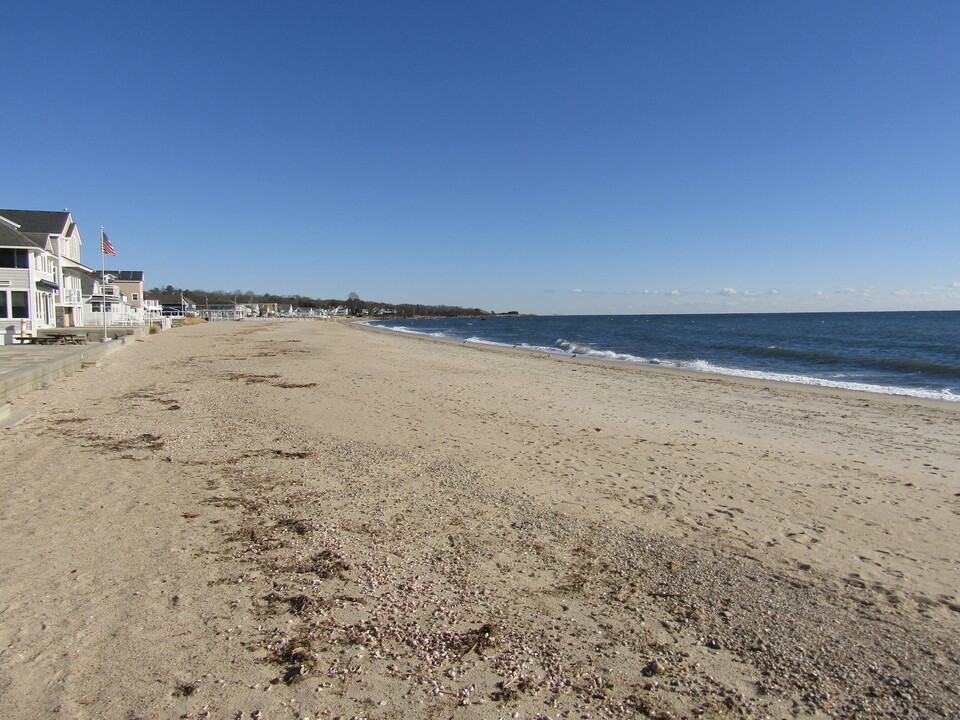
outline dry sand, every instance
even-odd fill
[[[212,323],[149,336],[90,368],[14,402],[30,419],[0,434],[0,714],[5,718],[434,718],[959,717],[960,405],[597,363],[409,338],[335,323]]]

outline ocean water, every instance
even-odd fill
[[[615,361],[682,368],[689,370],[955,401],[960,401],[960,311],[927,312],[666,315],[560,316],[391,319],[366,323],[394,331]]]

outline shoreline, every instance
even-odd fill
[[[337,323],[201,324],[146,337],[100,363],[16,400],[29,419],[0,435],[0,454],[7,469],[0,483],[0,698],[12,718],[246,717],[367,718],[652,717],[951,717],[959,713],[960,600],[957,596],[959,408],[953,403],[732,379],[662,368],[625,367],[508,349],[414,342]]]
[[[735,374],[709,370],[700,370],[647,363],[578,355],[561,352],[549,352],[531,347],[527,348],[489,342],[476,342],[451,338],[443,338],[415,332],[403,332],[373,325],[360,321],[347,321],[344,325],[400,336],[465,346],[480,350],[511,353],[533,354],[565,361],[607,366],[614,368],[634,369],[639,372],[659,372],[684,376],[718,378],[735,382],[741,382],[748,387],[761,387],[770,383],[797,388],[805,388],[817,392],[826,392],[858,394],[868,398],[878,396],[903,399],[910,402],[915,401],[950,405],[960,402],[960,394],[950,399],[939,397],[930,397],[910,394],[909,389],[896,386],[875,386],[882,388],[888,388],[894,392],[867,389],[870,385],[858,384],[864,387],[847,387],[824,380],[823,383],[784,379],[791,376],[784,374],[769,378]],[[820,381],[819,377],[810,380]]]

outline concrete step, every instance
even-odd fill
[[[22,422],[30,416],[26,413],[14,413],[9,403],[3,403],[0,407],[0,428],[12,427]]]

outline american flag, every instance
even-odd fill
[[[101,246],[101,252],[112,256],[116,256],[116,252],[112,244],[109,240],[105,233],[102,233]]]

